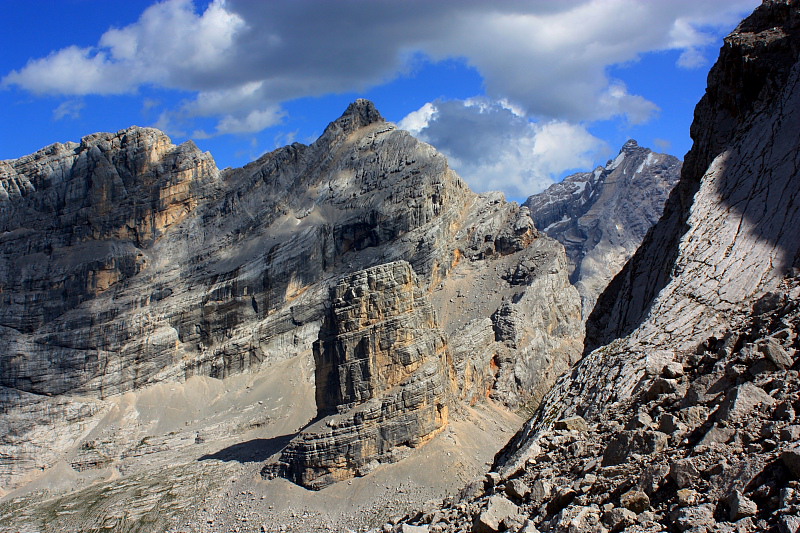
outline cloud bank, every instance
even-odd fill
[[[405,117],[398,125],[445,153],[451,165],[475,191],[502,190],[511,198],[521,199],[543,190],[553,182],[553,178],[568,169],[585,168],[591,165],[597,155],[607,149],[605,143],[592,135],[582,126],[556,120],[533,123],[506,102],[496,102],[484,99],[471,99],[464,101],[451,100],[429,103]]]
[[[509,105],[539,124],[523,138],[543,143],[544,135],[556,136],[572,130],[580,147],[590,145],[580,124],[620,117],[631,123],[647,122],[659,108],[608,75],[609,66],[637,60],[643,53],[661,50],[680,50],[679,66],[690,69],[706,65],[709,44],[715,42],[714,29],[732,24],[757,4],[757,0],[669,0],[538,0],[520,1],[446,0],[428,1],[294,0],[214,0],[201,13],[191,0],[166,0],[148,7],[134,24],[106,31],[95,46],[84,48],[73,46],[55,51],[5,75],[1,83],[36,93],[68,96],[126,94],[147,86],[186,92],[189,97],[180,108],[164,113],[157,124],[164,127],[198,118],[212,118],[217,125],[204,135],[257,132],[281,122],[281,104],[295,98],[361,90],[387,83],[409,70],[416,56],[434,61],[457,58],[475,68],[483,78],[486,98]],[[427,126],[431,140],[447,118],[457,119],[455,107],[439,102],[437,120]],[[545,169],[551,165],[542,158],[530,168]],[[484,120],[500,112],[493,108],[481,115]],[[463,105],[460,111],[475,114],[475,106]],[[506,163],[497,161],[498,174]]]

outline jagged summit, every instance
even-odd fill
[[[583,298],[584,316],[588,316],[598,295],[638,247],[648,230],[660,217],[668,194],[679,178],[681,162],[671,155],[655,153],[631,139],[624,144],[615,158],[594,171],[574,174],[537,195],[532,196],[525,202],[537,227],[564,245],[573,266],[571,280],[578,288]]]
[[[337,119],[329,124],[322,136],[323,138],[330,135],[333,131],[347,134],[369,125],[380,122],[386,122],[372,101],[365,99],[357,99],[349,105],[343,114]]]
[[[620,153],[625,153],[627,154],[636,152],[637,150],[642,149],[636,140],[630,139],[624,143],[620,150]]]

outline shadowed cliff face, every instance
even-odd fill
[[[2,237],[0,333],[0,402],[5,430],[0,445],[15,460],[0,460],[0,475],[4,484],[35,464],[52,464],[105,414],[106,398],[156,384],[203,376],[222,378],[271,366],[294,357],[313,363],[313,345],[325,327],[331,287],[354,272],[404,260],[418,279],[419,290],[427,293],[447,345],[451,347],[458,397],[473,403],[490,395],[512,406],[535,403],[580,352],[583,336],[578,295],[568,282],[563,247],[536,231],[527,211],[495,194],[475,195],[450,168],[442,155],[384,120],[370,102],[358,100],[310,146],[295,144],[275,151],[242,168],[217,171],[211,159],[190,144],[175,148],[160,131],[136,129],[87,137],[81,145],[56,145],[23,159],[2,162],[2,189],[10,194],[0,199]]]
[[[707,94],[697,107],[692,132],[695,141],[663,218],[650,232],[642,246],[598,301],[587,329],[587,353],[546,395],[535,415],[497,456],[483,485],[475,484],[439,508],[408,516],[408,523],[437,525],[440,531],[570,531],[798,531],[800,462],[800,373],[800,270],[796,267],[800,246],[800,134],[800,1],[767,0],[726,39],[718,61],[710,73]],[[404,520],[390,531],[402,531]]]
[[[694,143],[684,162],[679,183],[669,197],[661,220],[648,234],[639,250],[601,296],[587,323],[586,352],[630,333],[650,314],[658,311],[653,306],[658,293],[687,266],[676,263],[681,252],[681,241],[685,235],[700,235],[691,228],[698,224],[707,229],[709,238],[717,239],[715,232],[725,228],[741,228],[741,239],[731,235],[725,246],[710,245],[702,255],[708,259],[708,251],[727,259],[744,256],[730,253],[736,239],[741,243],[759,243],[759,255],[765,262],[751,270],[741,265],[727,273],[750,271],[748,289],[739,292],[732,298],[720,296],[734,304],[736,300],[751,299],[791,267],[798,252],[792,233],[782,228],[796,227],[793,190],[796,172],[793,162],[797,137],[792,125],[800,28],[796,6],[790,2],[767,2],[749,17],[726,39],[718,61],[711,70],[706,93],[696,108],[691,132]],[[704,195],[699,201],[694,198],[702,186]],[[699,212],[690,223],[691,209]],[[703,275],[711,279],[718,277],[716,272]],[[744,244],[736,248],[742,251],[752,244]],[[708,211],[710,206],[716,206],[716,214]],[[734,282],[732,286],[742,287],[744,283]]]
[[[603,294],[587,326],[592,335],[586,347],[627,334],[589,353],[548,395],[537,415],[508,449],[530,446],[534,434],[560,415],[578,414],[596,421],[611,406],[634,400],[648,383],[648,368],[659,361],[683,360],[695,351],[704,352],[767,307],[798,297],[785,286],[797,277],[796,262],[800,247],[800,234],[790,229],[800,226],[798,165],[800,144],[796,126],[800,118],[800,3],[777,1],[764,3],[729,36],[709,77],[709,89],[697,107],[692,130],[696,140],[684,166],[681,181],[673,192],[663,219],[651,230],[641,248]]]

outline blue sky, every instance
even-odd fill
[[[193,1],[0,0],[3,14],[0,27],[0,160],[20,157],[54,142],[75,141],[95,131],[116,131],[132,125],[161,127],[178,143],[190,138],[214,155],[219,167],[240,166],[275,148],[291,142],[311,143],[356,97],[370,98],[385,116],[446,153],[454,167],[476,191],[503,190],[509,198],[520,199],[537,192],[574,170],[588,170],[612,157],[629,137],[643,145],[682,157],[690,147],[689,124],[723,37],[758,4],[758,0],[561,0],[495,1],[237,0]]]

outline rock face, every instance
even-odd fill
[[[590,321],[589,353],[547,394],[536,414],[496,458],[490,481],[468,501],[457,501],[425,516],[436,519],[440,531],[455,531],[490,507],[493,493],[517,481],[542,490],[515,501],[520,517],[517,531],[794,531],[799,506],[797,450],[800,385],[797,372],[800,328],[800,234],[793,230],[800,222],[797,206],[800,102],[800,1],[765,1],[728,38],[709,76],[709,88],[696,110],[692,133],[695,143],[684,164],[680,182],[672,192],[665,213],[634,256],[599,299]]]
[[[725,337],[728,332],[770,308],[780,308],[782,299],[796,297],[785,289],[786,280],[795,277],[800,251],[800,234],[792,230],[800,221],[795,202],[799,190],[795,167],[800,141],[790,125],[800,118],[800,91],[795,90],[800,79],[800,7],[797,2],[765,2],[726,39],[720,58],[709,74],[709,88],[697,108],[692,130],[696,140],[683,168],[681,180],[671,196],[668,209],[638,251],[600,299],[590,320],[593,336],[587,344],[625,331],[634,316],[622,309],[642,307],[665,273],[671,275],[634,332],[590,353],[550,394],[548,404],[529,428],[541,423],[552,410],[594,418],[615,402],[627,401],[640,390],[647,368],[666,364],[680,354],[690,354]],[[670,270],[662,266],[669,243],[675,243],[677,255]],[[683,211],[676,211],[684,197],[688,187],[698,190]],[[709,164],[703,176],[696,174],[702,160]],[[668,233],[683,228],[683,234]],[[599,314],[609,312],[607,320]]]
[[[793,231],[797,213],[794,207],[796,174],[792,156],[797,144],[788,122],[796,115],[797,46],[794,2],[770,2],[748,19],[725,41],[719,60],[710,72],[708,89],[696,109],[691,132],[695,143],[687,155],[680,180],[666,204],[664,216],[598,303],[587,325],[590,349],[632,332],[649,315],[673,319],[681,314],[685,319],[669,328],[672,336],[685,336],[690,343],[715,323],[722,323],[739,306],[748,306],[777,283],[796,264],[797,232]],[[661,292],[669,285],[668,293]]]
[[[320,489],[333,482],[364,474],[381,462],[390,462],[401,456],[398,447],[417,447],[445,427],[454,397],[454,375],[444,336],[438,327],[427,295],[419,288],[416,276],[407,262],[394,262],[358,272],[340,281],[331,292],[332,308],[314,348],[318,418],[325,417],[307,428],[288,445],[277,464],[268,466],[264,472],[267,477],[276,473],[308,488]]]
[[[331,337],[330,289],[351,273],[397,261],[407,261],[436,313],[454,364],[457,397],[470,403],[492,395],[512,406],[535,404],[581,351],[583,334],[577,292],[568,283],[563,247],[536,231],[528,212],[496,194],[475,195],[447,165],[446,159],[432,148],[384,121],[370,101],[358,100],[311,145],[294,144],[275,151],[242,168],[218,171],[212,159],[189,143],[176,147],[157,130],[138,128],[86,137],[80,144],[54,145],[23,159],[0,162],[0,251],[0,485],[9,489],[74,449],[109,410],[108,398],[156,384],[203,376],[220,378],[267,367],[297,356],[314,364],[314,342]],[[359,388],[351,400],[364,401]],[[390,385],[373,383],[374,391]]]
[[[589,315],[598,296],[638,248],[648,231],[661,217],[666,199],[680,176],[681,162],[673,156],[655,153],[630,139],[622,148],[615,159],[593,171],[574,174],[551,186],[542,193],[529,197],[524,204],[529,208],[536,227],[563,244],[573,269],[570,278],[581,294],[585,316]]]

